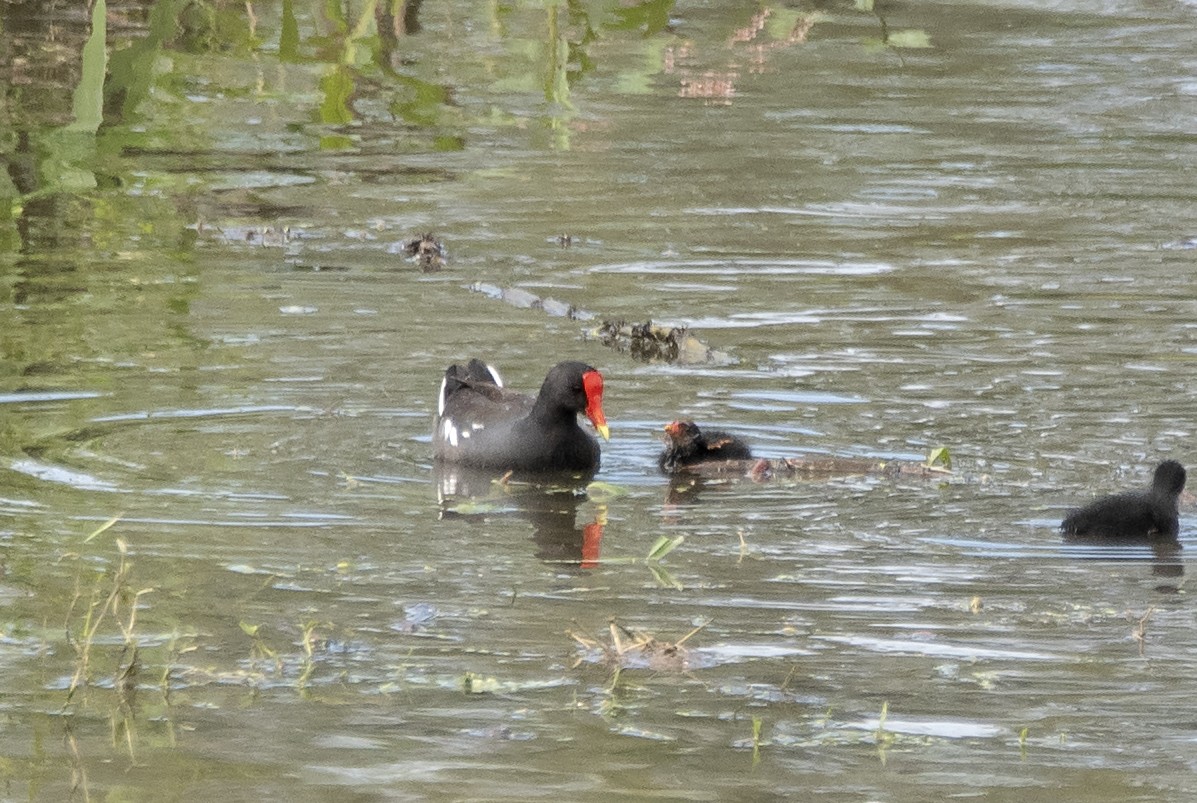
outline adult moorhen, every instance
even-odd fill
[[[1159,464],[1154,473],[1150,490],[1121,493],[1100,498],[1086,506],[1070,512],[1059,526],[1065,536],[1103,538],[1143,538],[1176,539],[1179,533],[1178,500],[1186,481],[1186,471],[1177,461],[1169,460]]]
[[[658,463],[663,472],[675,473],[687,467],[701,463],[715,461],[752,459],[751,450],[744,441],[728,433],[720,431],[703,432],[693,421],[674,421],[664,427],[666,447],[659,457]]]
[[[465,466],[531,472],[595,472],[600,464],[600,444],[578,425],[577,415],[584,412],[604,439],[610,438],[602,406],[603,379],[598,370],[582,362],[564,361],[551,368],[535,398],[506,389],[497,370],[479,360],[471,359],[468,364],[449,366],[441,385],[433,433],[434,455],[444,462]]]

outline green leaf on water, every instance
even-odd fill
[[[462,680],[462,688],[468,694],[514,693],[524,691],[530,691],[557,687],[561,683],[556,680],[504,681],[492,676],[485,677],[473,672],[466,672]]]
[[[672,551],[684,541],[684,536],[671,537],[662,535],[654,542],[646,557],[646,561],[659,561],[667,554]]]
[[[949,449],[941,446],[930,450],[927,457],[926,466],[931,467],[940,466],[947,469],[951,469],[951,457]]]
[[[123,514],[117,514],[91,533],[84,539],[84,543],[88,543],[101,534],[108,530],[122,518]]]
[[[244,621],[239,621],[239,626],[245,634],[251,637],[256,637],[259,631],[260,625],[251,625]]]
[[[889,34],[886,41],[892,47],[898,48],[919,49],[931,48],[932,46],[929,35],[926,31],[917,29],[904,29]]]
[[[652,574],[657,584],[663,588],[670,588],[681,591],[685,588],[676,578],[661,565],[653,563],[647,563],[647,567]]]
[[[626,487],[603,481],[596,481],[589,483],[586,487],[586,491],[587,497],[594,501],[599,502],[627,495],[628,491]]]
[[[465,516],[498,513],[509,509],[510,505],[505,499],[466,499],[461,501],[445,504],[442,508],[447,512]]]

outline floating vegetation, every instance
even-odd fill
[[[888,716],[888,699],[883,702],[876,729],[874,736],[881,764],[885,767],[887,760],[887,750],[895,741],[895,735],[886,731],[885,727]]]
[[[661,586],[682,590],[683,586],[667,569],[660,565],[660,561],[684,541],[684,536],[679,535],[673,537],[661,535],[650,548],[649,552],[645,559],[645,563],[657,583]]]
[[[632,323],[622,320],[604,320],[601,325],[589,333],[605,345],[643,362],[660,362],[686,364],[728,364],[736,362],[731,356],[711,348],[690,333],[688,327],[670,327],[654,324],[650,319],[640,323]]]
[[[605,481],[596,480],[589,483],[585,489],[587,497],[592,501],[599,502],[606,502],[619,497],[625,496],[630,492],[627,487]]]
[[[944,472],[950,472],[952,462],[950,452],[947,447],[940,446],[929,450],[927,458],[923,465],[930,469],[938,469]]]
[[[753,715],[750,720],[751,726],[750,739],[736,739],[732,741],[732,746],[737,749],[750,749],[752,754],[752,766],[758,765],[761,759],[761,748],[769,745],[768,741],[763,738],[763,718]]]
[[[906,477],[928,479],[939,479],[952,475],[948,450],[942,447],[931,451],[927,461],[919,463],[910,461],[828,456],[818,457],[739,459],[706,462],[678,466],[675,473],[713,479],[727,479],[746,478],[756,481],[765,481],[776,478],[804,475],[838,475],[843,476],[868,475],[892,478]]]
[[[194,227],[198,237],[212,238],[234,245],[242,244],[264,248],[288,248],[295,240],[301,236],[301,232],[294,232],[289,225],[246,225],[228,224],[221,226],[200,221]]]
[[[565,632],[587,652],[578,658],[570,668],[575,668],[588,659],[597,660],[613,669],[617,673],[625,668],[646,668],[656,671],[684,671],[690,668],[689,651],[683,644],[706,626],[706,622],[696,627],[675,642],[662,640],[645,631],[635,631],[613,619],[608,624],[608,640],[604,641],[583,630],[575,623],[575,629]]]
[[[655,324],[650,320],[639,323],[604,319],[599,326],[587,331],[586,335],[611,348],[645,362],[662,362],[684,364],[733,364],[737,361],[734,357],[706,345],[685,327],[669,327]],[[599,315],[554,298],[543,298],[523,288],[506,288],[483,282],[474,282],[466,288],[522,309],[539,309],[552,316],[584,321],[595,320]]]
[[[273,671],[281,674],[283,666],[277,651],[267,645],[261,636],[260,630],[261,626],[248,623],[242,620],[238,623],[240,628],[252,641],[249,662],[250,666],[255,668],[263,662],[267,661],[273,664]]]
[[[515,681],[501,680],[493,676],[484,676],[468,670],[461,679],[461,688],[467,694],[510,694],[556,688],[564,684],[560,679],[524,681]]]
[[[169,671],[172,681],[188,686],[215,684],[226,686],[242,686],[256,690],[271,688],[289,688],[305,696],[313,686],[332,682],[331,674],[315,683],[312,676],[330,656],[341,656],[357,652],[360,648],[351,642],[332,639],[328,634],[335,629],[331,622],[303,619],[290,628],[276,628],[241,620],[237,623],[241,631],[249,640],[248,654],[239,660],[235,669],[210,666],[179,665],[175,660]],[[289,630],[297,635],[288,637],[286,646],[277,646],[278,636]],[[172,658],[195,649],[193,645],[183,650],[172,650]],[[268,642],[267,635],[272,636],[275,643]]]
[[[141,652],[143,637],[137,630],[137,616],[142,597],[155,589],[149,588],[134,590],[127,543],[119,537],[114,540],[119,556],[115,567],[96,576],[90,590],[85,590],[83,577],[88,568],[80,553],[69,553],[63,557],[78,561],[79,570],[74,597],[68,607],[65,626],[67,642],[74,652],[74,668],[63,703],[63,711],[67,716],[67,741],[75,761],[76,784],[86,788],[86,779],[70,724],[82,699],[81,689],[108,688],[116,695],[109,717],[114,742],[123,741],[131,762],[135,762],[135,717],[138,680],[143,668]],[[83,543],[87,544],[109,530],[122,518],[118,515],[108,520],[85,538]],[[96,666],[106,659],[111,679],[111,686],[99,679],[101,670]],[[165,672],[161,683],[164,690],[169,686]],[[111,630],[114,625],[120,636],[114,639]],[[113,661],[111,654],[115,645],[119,645]],[[86,607],[80,612],[80,603],[86,599]]]
[[[595,314],[553,298],[544,298],[521,288],[506,288],[483,282],[474,282],[466,288],[472,291],[483,294],[490,298],[500,300],[517,308],[541,310],[552,316],[586,321],[596,318]]]
[[[644,563],[652,574],[657,583],[663,587],[673,588],[681,591],[683,587],[660,563],[663,558],[685,541],[684,536],[668,536],[662,535],[656,539],[643,559],[628,557],[605,558],[600,561],[605,565],[624,563]],[[603,514],[605,522],[605,511]]]
[[[112,574],[110,586],[105,588],[104,578],[98,579],[91,591],[91,598],[78,629],[73,631],[69,623],[80,600],[85,596],[82,588],[78,588],[68,612],[67,638],[76,655],[75,669],[68,687],[65,705],[69,705],[78,690],[92,683],[93,648],[102,629],[109,620],[113,620],[120,631],[122,644],[113,675],[113,686],[120,694],[121,707],[130,707],[136,687],[136,677],[140,670],[138,637],[135,632],[139,599],[144,595],[153,592],[152,588],[133,591],[131,587],[132,569],[127,560],[128,547],[122,538],[115,541],[119,552],[118,563]],[[86,544],[109,529],[119,520],[120,516],[110,519],[83,540]]]
[[[1147,623],[1153,615],[1156,609],[1155,606],[1151,606],[1137,621],[1132,631],[1132,636],[1137,643],[1140,657],[1144,657],[1145,653]]]
[[[684,536],[677,536],[671,537],[662,535],[658,537],[650,549],[645,561],[654,562],[659,561],[672,551],[684,541]]]

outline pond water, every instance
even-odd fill
[[[1197,5],[1180,2],[886,4],[677,4],[410,3],[398,19],[362,2],[159,3],[109,3],[99,39],[85,11],[13,2],[0,8],[6,210],[0,247],[0,640],[3,797],[17,799],[768,799],[921,800],[944,797],[1176,800],[1197,796],[1196,613],[1187,603],[1192,497],[1182,506],[1181,550],[1063,544],[1055,528],[1067,509],[1100,493],[1145,485],[1160,459],[1195,463]],[[612,437],[590,493],[475,483],[473,496],[441,501],[428,438],[438,382],[447,364],[477,354],[498,365],[511,385],[533,391],[554,361],[581,358],[603,370]],[[918,461],[947,446],[955,471],[940,479],[839,476],[671,485],[656,469],[661,426],[679,416],[738,432],[764,456],[830,455]],[[599,321],[653,322],[689,330],[720,357],[704,362],[642,362],[589,334]],[[470,287],[476,283],[562,301],[597,318],[516,305]],[[447,264],[426,273],[403,250],[424,231],[446,243]],[[620,639],[659,638],[658,660],[610,661],[613,619]],[[660,537],[683,539],[662,558],[647,558]]]

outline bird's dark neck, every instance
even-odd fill
[[[552,407],[538,398],[529,413],[528,418],[540,424],[552,427],[563,426],[568,427],[577,425],[577,413],[560,407]]]

